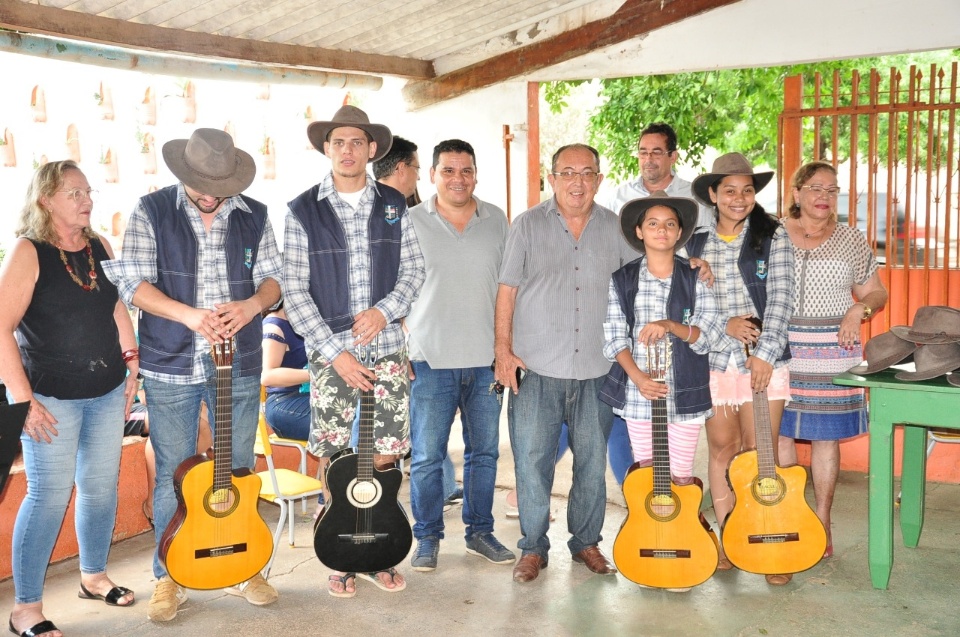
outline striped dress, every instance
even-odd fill
[[[839,325],[845,313],[854,303],[852,286],[866,283],[878,267],[875,257],[862,234],[856,229],[840,224],[821,245],[811,250],[795,247],[796,287],[794,313],[789,326],[791,392],[792,398],[783,415],[780,434],[788,437],[809,440],[837,440],[866,433],[868,421],[863,389],[832,384],[832,378],[862,362],[862,350],[859,344],[850,351],[838,346]]]

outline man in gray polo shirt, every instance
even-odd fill
[[[409,210],[426,263],[426,281],[405,322],[409,332],[409,356],[414,377],[411,388],[411,504],[416,523],[413,528],[418,544],[411,561],[415,571],[433,571],[437,565],[440,541],[444,532],[442,466],[455,413],[460,409],[465,448],[463,477],[464,497],[462,515],[466,528],[466,551],[496,564],[511,564],[517,558],[494,537],[492,507],[498,457],[500,401],[491,390],[494,380],[490,364],[493,359],[494,319],[498,272],[508,231],[506,217],[502,210],[473,196],[477,181],[476,153],[469,143],[453,138],[435,146],[430,176],[438,194]]]
[[[508,407],[509,429],[516,470],[522,555],[513,572],[515,582],[532,581],[547,564],[550,495],[554,476],[555,458],[562,422],[567,421],[574,466],[568,509],[569,548],[574,559],[600,575],[617,572],[598,547],[605,511],[606,442],[612,422],[612,409],[598,399],[598,392],[610,366],[602,354],[603,332],[610,277],[614,271],[639,256],[621,236],[618,216],[593,201],[602,178],[596,149],[576,143],[557,150],[548,179],[556,196],[521,214],[512,225],[500,271],[496,308],[495,348],[497,381],[513,390]],[[517,367],[527,370],[522,385],[518,388]]]

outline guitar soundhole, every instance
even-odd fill
[[[382,495],[382,490],[380,484],[375,480],[360,480],[355,478],[349,484],[347,488],[347,495],[348,499],[353,506],[360,509],[373,507],[380,499]]]
[[[230,516],[237,507],[239,503],[238,493],[233,485],[227,488],[216,489],[212,487],[207,492],[204,498],[204,507],[208,515],[219,518]]]
[[[667,522],[672,520],[678,516],[680,512],[680,506],[679,501],[674,494],[664,495],[658,495],[651,492],[648,496],[645,503],[646,508],[650,517],[662,522]]]
[[[759,477],[752,482],[751,487],[753,497],[761,504],[771,506],[779,503],[784,499],[786,492],[786,486],[781,477],[777,475],[774,477]]]

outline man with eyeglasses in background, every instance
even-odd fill
[[[670,125],[661,122],[648,125],[640,134],[637,154],[640,172],[638,179],[621,184],[607,201],[607,207],[618,214],[623,205],[634,199],[649,197],[652,192],[663,190],[670,196],[695,199],[691,189],[691,183],[677,176],[673,168],[678,158],[677,147],[678,142],[676,133]],[[709,227],[713,218],[713,210],[699,203],[698,227]]]
[[[569,533],[568,547],[573,559],[597,574],[615,574],[616,569],[599,548],[606,504],[606,446],[613,415],[610,407],[598,399],[599,390],[610,367],[602,352],[610,274],[639,256],[621,236],[618,216],[593,201],[603,177],[599,172],[599,153],[583,143],[560,147],[553,157],[548,179],[555,196],[519,215],[511,227],[501,268],[495,314],[496,380],[512,391],[508,407],[509,432],[515,461],[522,554],[512,573],[515,582],[530,582],[547,566],[549,516],[556,455],[562,423],[567,422],[574,467],[567,516]],[[525,370],[522,385],[518,384],[519,370]]]

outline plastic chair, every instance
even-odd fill
[[[300,453],[299,470],[300,473],[307,475],[307,441],[285,438],[271,432],[269,435],[269,440],[273,446],[287,447],[296,449]],[[266,388],[261,384],[260,393],[260,411],[261,415],[265,415]],[[302,512],[306,513],[307,509],[306,499],[302,500]],[[320,479],[320,470],[319,466],[315,478]]]
[[[925,452],[928,459],[937,443],[955,444],[960,442],[960,432],[953,430],[932,428],[928,430],[928,444]],[[902,497],[902,491],[896,496],[895,505],[899,507]]]
[[[261,411],[259,420],[255,448],[255,454],[264,456],[268,470],[258,472],[261,482],[260,498],[280,506],[280,515],[274,535],[273,553],[264,572],[264,577],[268,576],[275,558],[282,532],[289,515],[289,546],[295,547],[293,505],[296,500],[318,496],[323,490],[322,482],[316,478],[293,470],[282,468],[275,468],[272,456],[272,446],[265,417]]]

